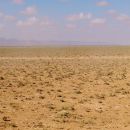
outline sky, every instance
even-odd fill
[[[94,42],[98,42],[114,44],[130,44],[130,0],[1,0],[0,7],[0,39],[13,39],[22,40],[29,41],[27,40],[42,41],[79,41],[88,43]]]

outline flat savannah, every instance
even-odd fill
[[[0,130],[130,130],[130,51],[129,53],[130,47],[122,46],[111,46],[107,47],[99,46],[81,46],[77,47],[57,47],[51,48],[47,47],[35,48],[28,47],[24,48],[9,48],[5,47],[0,49]]]
[[[130,130],[130,0],[0,0],[0,130]]]

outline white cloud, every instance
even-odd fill
[[[16,23],[17,26],[22,27],[27,27],[32,26],[38,23],[39,19],[34,16],[33,17],[29,17],[28,19],[24,21],[20,20]]]
[[[7,15],[1,12],[0,13],[0,18],[3,20],[11,22],[9,21],[15,21],[16,19],[16,17],[12,15]]]
[[[109,10],[108,9],[107,14],[108,14],[112,16],[113,16],[117,15],[117,11],[113,9]]]
[[[4,16],[4,15],[1,11],[0,14],[0,18]]]
[[[120,14],[119,17],[118,15],[116,19],[120,21],[130,21],[130,16],[129,16],[126,14]]]
[[[111,16],[112,16],[113,19],[116,20],[124,22],[130,22],[130,16],[127,14],[123,13],[119,13],[115,10],[110,10],[106,12]]]
[[[77,27],[76,24],[75,24],[70,23],[65,26],[69,29],[75,29]]]
[[[68,20],[71,21],[77,21],[82,20],[91,19],[92,15],[91,13],[84,13],[82,12],[78,14],[74,14],[67,17]]]
[[[100,26],[105,24],[106,23],[106,19],[104,18],[96,18],[92,20],[91,19],[90,24],[93,26]]]
[[[99,3],[98,1],[96,5],[102,7],[109,6],[111,4],[109,2],[105,1],[99,1]]]
[[[20,4],[23,3],[24,0],[14,0],[12,1],[16,4]]]
[[[30,6],[28,7],[24,10],[20,12],[24,15],[30,15],[28,16],[32,15],[35,15],[37,12],[37,10],[35,6]]]
[[[43,17],[45,18],[40,19],[39,24],[42,26],[47,26],[45,27],[49,26],[48,27],[55,25],[54,24],[48,17]]]
[[[16,17],[14,16],[9,15],[5,15],[4,18],[6,21],[15,21],[16,19]]]
[[[0,31],[2,31],[4,27],[4,25],[2,24],[0,24]]]
[[[29,17],[25,20],[21,20],[17,21],[16,26],[19,27],[36,27],[38,28],[41,27],[39,28],[44,27],[53,27],[54,25],[52,21],[46,18],[41,18],[41,19],[34,16],[33,17]]]

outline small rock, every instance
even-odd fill
[[[3,78],[1,75],[0,80],[4,80],[4,76]]]
[[[81,94],[83,92],[80,91],[76,91],[76,94]]]
[[[9,117],[4,116],[3,119],[5,121],[11,121]]]
[[[11,126],[15,128],[18,127],[16,124],[12,123]]]
[[[130,87],[130,83],[126,83],[128,87],[129,85]]]
[[[45,97],[43,96],[39,96],[40,99],[45,99]]]
[[[70,113],[68,112],[69,111],[63,110],[59,112],[58,111],[58,116],[61,117],[69,117]]]

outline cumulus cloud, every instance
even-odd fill
[[[91,19],[92,15],[91,13],[84,13],[82,12],[78,14],[74,14],[67,17],[68,20],[71,21],[77,21],[82,20]]]
[[[39,21],[39,25],[46,27],[53,27],[54,25],[54,24],[51,20],[47,19],[41,19],[43,20]]]
[[[50,20],[46,18],[41,18],[41,19],[34,16],[30,17],[29,17],[25,20],[21,20],[17,21],[16,26],[19,27],[50,27],[54,26],[53,22]]]
[[[20,4],[23,3],[24,0],[14,0],[12,1],[16,4]]]
[[[0,13],[0,18],[3,17],[4,14],[1,12]]]
[[[0,24],[0,31],[2,31],[4,27],[4,25],[2,24]]]
[[[34,15],[37,13],[37,8],[34,6],[30,6],[28,7],[24,10],[20,12],[24,15],[29,15],[27,16]]]
[[[116,19],[120,21],[130,21],[130,16],[129,16],[126,14],[120,14],[119,17],[118,15]]]
[[[106,23],[106,19],[104,18],[96,18],[92,20],[91,19],[90,24],[93,26],[100,26],[105,24]]]
[[[7,21],[15,21],[16,19],[16,17],[15,16],[7,15],[3,18]]]
[[[1,12],[0,13],[0,18],[5,21],[10,21],[8,22],[13,21],[17,20],[16,19],[16,17],[12,15],[7,15]]]
[[[16,25],[20,27],[27,27],[32,26],[38,23],[39,19],[34,16],[33,17],[29,17],[28,19],[22,21],[22,20],[17,21]]]
[[[65,26],[69,29],[75,29],[77,27],[76,24],[75,24],[70,23]]]
[[[115,17],[119,14],[118,13],[116,10],[112,9],[110,10],[109,11],[108,9],[107,14],[113,17]]]
[[[99,1],[99,3],[98,1],[96,5],[102,7],[109,6],[111,4],[109,2],[105,1]]]
[[[116,20],[124,22],[130,22],[130,16],[129,15],[124,13],[120,13],[115,10],[110,10],[106,12],[111,16],[112,16],[113,19]]]

